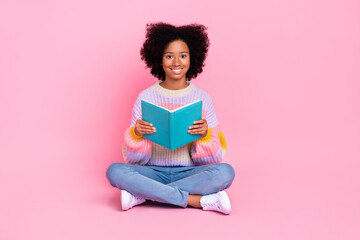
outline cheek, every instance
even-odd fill
[[[187,67],[191,66],[190,65],[190,60],[188,59],[183,59],[182,61],[182,65],[186,66]]]
[[[163,59],[162,64],[162,65],[164,69],[170,65],[171,63],[171,61],[167,59]]]
[[[186,63],[187,68],[190,68],[190,62],[189,59]]]
[[[163,61],[161,65],[162,65],[163,70],[166,71],[167,67],[166,68],[166,63]]]
[[[190,66],[190,59],[189,57],[186,61],[188,66]]]

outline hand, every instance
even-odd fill
[[[208,130],[208,126],[207,121],[206,119],[201,119],[203,120],[196,121],[195,120],[194,125],[189,127],[188,133],[193,134],[201,134],[202,137],[205,137],[207,134]]]
[[[152,124],[142,120],[138,119],[136,122],[135,127],[135,134],[139,136],[140,136],[144,134],[152,134],[157,131],[156,130],[153,126]]]

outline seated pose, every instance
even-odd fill
[[[229,214],[231,210],[230,200],[224,190],[231,186],[235,174],[233,168],[228,164],[222,162],[226,149],[226,142],[217,118],[211,97],[204,91],[197,87],[190,81],[203,71],[204,63],[208,51],[209,41],[205,26],[198,24],[194,24],[177,27],[169,24],[161,23],[147,24],[146,38],[141,50],[141,58],[151,70],[151,74],[160,80],[152,86],[142,91],[139,95],[133,108],[130,127],[126,130],[123,147],[123,152],[125,163],[114,163],[109,166],[106,175],[111,185],[121,190],[121,205],[123,210],[127,210],[148,200],[175,205],[184,208],[188,206]],[[157,131],[152,124],[142,120],[141,105],[142,99],[171,110],[201,99],[203,103],[202,120],[196,121],[187,131],[191,134],[200,134],[202,138],[174,150],[170,150],[144,138],[143,134],[152,134]]]

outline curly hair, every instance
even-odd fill
[[[146,29],[146,39],[140,51],[141,58],[151,70],[151,74],[160,80],[165,80],[165,72],[162,65],[163,52],[169,43],[175,40],[183,40],[187,45],[190,52],[190,67],[186,74],[186,79],[189,81],[194,78],[203,71],[204,63],[207,56],[208,49],[210,44],[207,33],[207,27],[200,24],[191,24],[177,27],[169,24],[160,22],[158,23],[147,24]]]

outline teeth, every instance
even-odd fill
[[[172,71],[176,73],[180,73],[182,69],[171,69]]]

